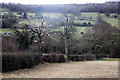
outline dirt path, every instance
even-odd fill
[[[118,61],[91,61],[87,62],[75,62],[59,63],[54,63],[50,64],[46,63],[41,65],[41,64],[31,69],[26,69],[12,72],[4,73],[3,72],[3,77],[6,78],[117,78],[118,76]]]

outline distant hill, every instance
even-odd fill
[[[38,12],[36,11],[43,12],[63,12],[70,13],[85,12],[95,12],[106,13],[104,12],[118,13],[118,2],[107,2],[105,3],[101,3],[97,4],[99,3],[84,4],[64,4],[50,5],[25,5],[21,4],[7,3],[9,4],[4,3],[0,3],[0,6],[2,6],[2,8],[6,8],[12,11],[19,12],[24,12],[22,11],[27,12]]]

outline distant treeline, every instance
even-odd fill
[[[114,3],[108,3],[96,4],[92,3],[94,4],[67,4],[53,5],[25,5],[21,4],[7,3],[0,3],[0,6],[2,6],[2,8],[6,8],[12,11],[19,12],[23,11],[26,12],[37,12],[35,11],[44,12],[59,12],[64,13],[62,12],[68,13],[83,12],[98,12],[103,13],[107,12],[114,13],[119,13],[118,8],[119,8],[118,5],[119,7],[118,3],[120,3],[120,2],[116,2]]]

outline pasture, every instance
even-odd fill
[[[33,26],[33,27],[36,26],[40,26],[42,21],[45,20],[44,26],[47,27],[48,27],[48,29],[51,31],[63,31],[63,26],[58,26],[58,24],[62,23],[60,22],[65,22],[65,18],[64,14],[60,13],[40,13],[42,14],[44,18],[40,19],[34,18],[36,19],[30,19],[32,18],[28,19],[30,20],[24,19],[19,20],[18,24],[20,25],[29,24]],[[75,17],[74,22],[74,23],[81,24],[85,22],[86,23],[90,22],[91,24],[95,24],[97,20],[97,14],[99,13],[87,12],[82,12],[81,15],[86,19],[81,20],[77,20]],[[81,32],[85,32],[84,33],[89,29],[90,29],[89,27],[75,26],[74,26],[77,30],[76,35],[75,33],[73,37],[76,38],[80,38],[82,36],[81,33]],[[104,14],[100,14],[102,15],[104,20],[109,23],[113,26],[117,26],[118,28],[118,19],[106,17]],[[12,32],[8,29],[5,29],[1,30],[0,28],[0,33],[4,33],[7,32],[11,33]],[[27,13],[28,17],[29,16],[35,17],[35,13]],[[2,15],[4,14],[8,14],[7,10],[5,10],[3,9]],[[13,12],[13,15],[17,15],[15,16],[19,17],[22,15],[20,15],[15,12]],[[52,28],[49,28],[50,27],[53,27],[54,25],[55,27],[51,29]],[[69,13],[68,15],[70,15]],[[74,16],[73,14],[72,16]]]
[[[47,63],[38,65],[35,67],[31,69],[27,69],[15,71],[7,73],[4,73],[2,74],[3,78],[117,78],[118,76],[118,61],[88,61],[84,62],[73,62],[59,63],[55,63],[51,64]]]
[[[95,12],[81,12],[81,15],[88,20],[75,20],[75,23],[89,22],[91,22],[93,25],[96,21],[97,15],[99,13]],[[59,20],[60,18],[64,18],[64,14],[60,13],[47,13],[43,12],[45,13],[40,13],[42,14],[44,18],[57,19]],[[102,13],[100,13],[103,17],[104,20],[109,23],[113,26],[117,26],[118,28],[118,19],[117,18],[115,19],[116,18],[111,18],[107,17]],[[1,15],[8,14],[10,11],[8,9],[2,8],[1,11]],[[37,23],[37,24],[42,21],[40,20],[34,20],[32,21],[31,19],[31,23],[35,23],[33,24]],[[27,13],[28,17],[29,16],[35,17],[35,13]],[[18,12],[13,12],[13,16],[14,15],[18,17],[21,17],[21,15],[19,14],[16,13]],[[26,20],[25,21],[21,21],[19,22],[20,24],[23,23],[28,23]],[[111,15],[116,15],[113,13],[111,13]],[[70,15],[72,14],[67,14]],[[92,20],[89,20],[90,19]]]

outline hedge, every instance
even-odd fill
[[[40,60],[41,56],[39,54],[33,53],[32,54],[28,53],[2,53],[2,72],[5,72],[12,71],[20,69],[31,68],[40,63]]]
[[[42,58],[44,62],[55,63],[59,63],[67,61],[66,60],[64,55],[62,54],[51,54],[45,55],[42,57],[41,58],[40,54],[36,53],[29,53],[25,52],[27,53],[2,53],[2,72],[14,71],[15,70],[29,68],[35,67],[34,66],[39,64],[41,61]]]
[[[69,59],[73,61],[83,61],[92,60],[96,60],[96,56],[92,54],[82,54],[78,55],[73,55],[69,56]]]
[[[66,60],[64,55],[62,54],[45,54],[47,55],[43,55],[43,60],[44,62],[53,63],[59,63],[67,61]]]
[[[6,53],[2,55],[2,72],[13,71],[14,70],[18,70],[19,69],[18,62],[18,61],[15,55],[11,53]]]
[[[30,54],[26,53],[27,54],[19,54],[17,57],[19,65],[19,69],[31,68],[34,67],[35,63],[34,61],[34,57]]]

